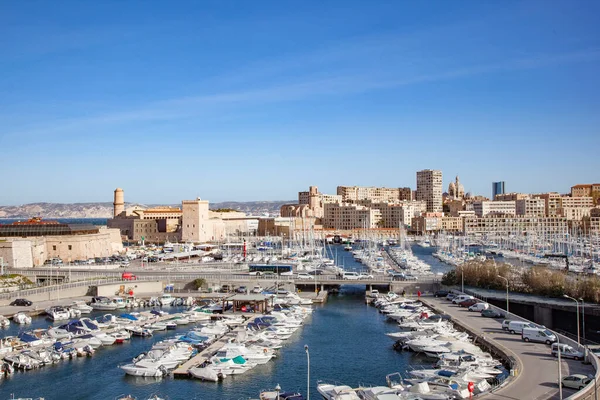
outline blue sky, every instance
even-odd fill
[[[417,169],[442,169],[445,187],[457,173],[468,191],[490,196],[492,180],[505,180],[507,191],[568,191],[572,184],[600,181],[600,1],[490,1],[372,2],[347,0],[319,2],[126,1],[0,2],[0,148],[4,173],[0,203],[111,201],[113,188],[124,187],[126,201],[149,203],[174,203],[199,196],[212,201],[293,199],[310,185],[317,185],[322,192],[334,193],[337,185],[415,187]]]

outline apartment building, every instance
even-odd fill
[[[412,218],[421,215],[421,213],[426,212],[426,203],[422,201],[404,201],[395,203],[381,202],[376,202],[369,200],[358,200],[351,203],[379,210],[381,214],[381,220],[379,224],[379,228],[398,228],[402,225],[407,226],[411,225]]]
[[[571,187],[571,197],[594,197],[594,193],[596,196],[600,195],[600,183],[596,183],[594,184],[579,184]]]
[[[426,212],[419,216],[413,217],[411,225],[410,230],[418,234],[424,234],[436,232],[442,230],[443,226],[443,212]]]
[[[425,201],[427,205],[427,212],[443,212],[442,197],[443,188],[442,185],[442,171],[436,170],[427,170],[417,171],[417,182],[416,201]]]
[[[464,231],[465,235],[502,235],[535,234],[543,236],[550,235],[564,234],[568,232],[568,222],[566,218],[562,217],[523,217],[509,216],[490,215],[483,217],[465,217],[464,222]]]
[[[532,196],[535,198],[543,199],[545,203],[545,212],[547,217],[563,216],[572,221],[577,220],[590,215],[590,211],[594,206],[594,198],[587,196],[562,196],[554,191],[550,193],[536,194]]]
[[[442,230],[446,232],[463,232],[464,228],[464,217],[443,216],[441,221],[442,223]]]
[[[411,189],[407,187],[403,188],[368,187],[351,186],[337,186],[337,195],[341,197],[341,201],[346,202],[353,202],[361,200],[369,200],[380,203],[385,202],[394,202],[408,200],[412,200],[412,193]]]
[[[370,229],[378,228],[381,220],[381,210],[355,204],[345,203],[328,203],[324,205],[324,216],[322,220],[323,227],[327,229],[336,229],[340,230],[355,229],[359,229],[363,228]]]
[[[544,199],[536,198],[529,198],[525,199],[515,200],[516,210],[516,215],[520,216],[533,217],[542,217],[546,216],[546,207]]]
[[[493,200],[498,201],[515,201],[520,200],[527,199],[531,197],[529,194],[512,192],[510,193],[504,193],[498,194],[493,197]]]
[[[470,211],[470,210],[474,211],[476,216],[481,217],[487,216],[491,214],[502,215],[516,215],[516,201],[475,201],[471,203],[466,205],[466,210]]]
[[[302,204],[311,205],[311,197],[316,199],[317,202],[324,203],[333,203],[342,202],[342,196],[338,195],[333,195],[321,193],[318,191],[318,187],[314,186],[310,186],[309,191],[303,191],[298,193],[298,204]]]

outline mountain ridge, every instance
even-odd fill
[[[13,206],[0,206],[0,218],[30,218],[34,217],[51,218],[111,218],[113,214],[113,204],[109,202],[60,203],[39,202]],[[281,205],[296,202],[293,200],[288,200],[284,201],[251,201],[247,202],[229,201],[214,203],[210,203],[210,209],[223,209],[228,208],[243,212],[250,215],[265,216],[278,216]],[[159,206],[156,204],[126,203],[126,207],[137,205],[144,207],[148,207]],[[180,205],[171,205],[169,206],[180,207]]]

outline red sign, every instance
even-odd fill
[[[468,391],[471,393],[475,392],[474,391],[474,384],[473,382],[469,382],[468,385]]]

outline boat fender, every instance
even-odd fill
[[[266,348],[262,350],[264,351],[263,352],[266,354],[268,351]]]

